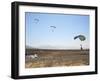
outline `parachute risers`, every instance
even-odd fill
[[[77,35],[79,36],[75,36],[74,39],[74,40],[79,39],[81,40],[79,41],[85,41],[86,39],[87,38],[83,35]],[[80,45],[80,49],[83,50],[82,45],[81,43]]]

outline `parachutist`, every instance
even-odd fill
[[[83,50],[82,45],[80,43],[81,49],[82,50]]]
[[[79,36],[75,36],[74,39],[74,40],[78,38],[81,40],[79,41],[85,41],[86,39],[86,37],[82,35],[77,35]],[[82,50],[83,50],[82,45],[80,43],[81,49]]]

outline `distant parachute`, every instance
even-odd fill
[[[83,35],[77,35],[79,36],[75,36],[74,39],[74,40],[78,38],[82,41],[86,40],[86,37]]]
[[[34,23],[38,23],[39,21],[38,17],[37,19],[36,17],[34,20]]]
[[[56,26],[50,26],[50,27],[52,31],[53,32],[54,32],[54,28],[55,30]]]

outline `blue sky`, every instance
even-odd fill
[[[26,24],[25,22],[26,30],[25,29],[26,33],[26,46],[29,46],[37,48],[47,48],[54,49],[52,48],[57,49],[80,49],[80,44],[82,44],[84,48],[89,48],[89,16],[87,15],[77,15],[71,14],[73,15],[69,14],[58,14],[42,13],[26,12],[25,13],[25,20]],[[74,40],[74,37],[78,35],[80,35],[80,34],[85,36],[86,38],[86,40],[82,42],[78,39]],[[53,26],[55,27],[50,27]]]

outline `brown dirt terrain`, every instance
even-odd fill
[[[50,67],[65,66],[84,66],[89,65],[89,50],[52,50],[38,49],[26,49],[25,62],[25,68],[35,68],[46,67]],[[35,55],[33,54],[37,54],[38,57],[34,58],[27,58],[31,55]]]

